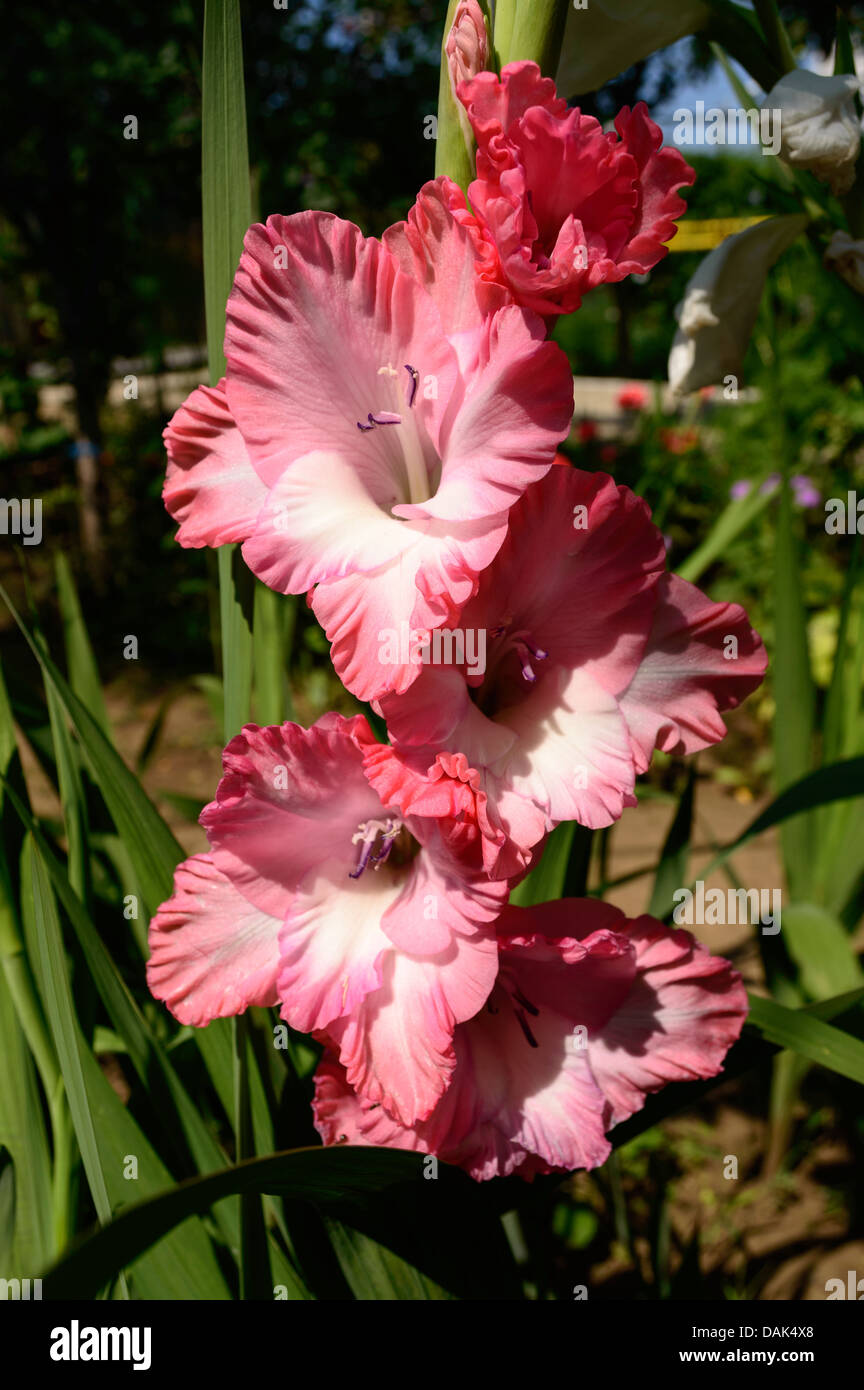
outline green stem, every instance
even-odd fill
[[[495,17],[493,41],[493,48],[499,71],[509,60],[517,6],[516,0],[499,0],[495,7]]]
[[[240,1296],[242,1300],[270,1301],[272,1297],[271,1272],[261,1196],[252,1192],[241,1194]],[[251,1041],[251,1023],[247,1013],[233,1019],[235,1127],[235,1163],[256,1156],[249,1076]]]
[[[509,51],[508,61],[534,60],[539,66],[543,74],[554,78],[558,67],[566,22],[571,0],[522,0],[517,9]]]

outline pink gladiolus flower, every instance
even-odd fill
[[[543,78],[535,62],[515,62],[505,66],[500,77],[485,71],[459,85],[458,94],[468,114],[477,142],[477,178],[468,189],[471,205],[499,251],[504,279],[518,302],[546,316],[577,310],[584,293],[602,283],[619,281],[631,273],[645,273],[660,261],[686,207],[677,190],[694,181],[695,173],[677,150],[662,146],[661,130],[649,119],[644,102],[622,110],[615,121],[616,133],[604,133],[598,121],[558,99],[552,79]]]
[[[647,769],[655,746],[674,754],[689,753],[722,739],[726,731],[719,712],[737,705],[761,681],[766,665],[764,646],[738,605],[713,603],[693,585],[665,573],[665,545],[643,501],[604,474],[555,468],[512,509],[508,539],[480,580],[478,592],[461,612],[460,628],[487,634],[485,671],[480,673],[444,660],[429,663],[408,692],[378,702],[407,773],[423,776],[434,755],[444,749],[464,754],[471,768],[483,773],[481,783],[507,834],[526,849],[556,822],[573,819],[593,829],[609,825],[634,803],[635,776]],[[529,802],[537,819],[515,825],[514,808],[520,800]]]
[[[377,241],[328,213],[306,212],[250,228],[228,305],[227,376],[216,388],[197,387],[165,431],[169,462],[164,501],[180,525],[177,540],[193,547],[241,540],[247,565],[270,587],[287,594],[315,589],[311,603],[331,642],[334,665],[345,684],[362,699],[409,686],[419,669],[411,662],[388,663],[381,658],[381,631],[431,630],[454,618],[505,537],[508,507],[550,466],[572,415],[572,380],[566,356],[546,338],[541,320],[513,304],[495,277],[496,259],[455,185],[441,178],[423,187],[408,219]]]
[[[595,1167],[603,1163],[611,1151],[607,1131],[642,1108],[648,1094],[671,1082],[716,1076],[748,1013],[742,980],[726,961],[713,956],[684,929],[671,930],[647,915],[630,921],[618,909],[595,900],[570,899],[529,909],[508,908],[499,927],[500,970],[484,1010],[455,1029],[456,1067],[446,1093],[431,1114],[416,1126],[401,1126],[384,1107],[375,1108],[356,1095],[334,1053],[325,1054],[316,1074],[315,1123],[325,1142],[391,1146],[435,1154],[466,1169],[476,1179]]]
[[[198,1027],[252,1005],[281,1006],[281,1016],[293,1027],[310,1033],[325,1029],[338,1048],[352,1085],[372,1102],[385,1100],[394,1116],[409,1124],[427,1115],[445,1088],[455,1064],[452,1040],[454,1027],[480,1010],[493,986],[498,963],[494,923],[510,885],[490,882],[483,875],[477,800],[468,783],[439,769],[430,815],[421,808],[406,814],[379,797],[364,768],[373,765],[379,785],[386,783],[391,750],[375,742],[365,718],[330,714],[307,730],[292,724],[268,728],[247,725],[226,747],[217,798],[201,815],[212,849],[186,861],[176,871],[174,893],[151,921],[148,985],[181,1022]],[[391,787],[400,779],[399,767],[392,767]]]

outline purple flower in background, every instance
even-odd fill
[[[811,479],[805,475],[795,475],[789,480],[794,496],[794,504],[800,508],[818,506],[821,502],[821,494]],[[745,478],[734,481],[730,489],[730,498],[734,500],[742,500],[751,494],[753,483]],[[781,482],[781,475],[775,471],[766,477],[759,487],[759,493],[763,495],[774,494]]]
[[[791,484],[795,497],[796,504],[802,508],[819,506],[822,499],[821,494],[811,479],[805,475],[796,475],[791,478]]]

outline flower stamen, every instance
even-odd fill
[[[358,880],[370,863],[375,870],[387,860],[394,843],[402,828],[402,821],[397,817],[389,817],[385,820],[371,819],[361,823],[357,831],[352,837],[352,844],[361,843],[360,855],[356,868],[348,873],[350,878]],[[380,836],[380,843],[376,851],[376,842]]]

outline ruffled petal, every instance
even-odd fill
[[[626,934],[636,949],[636,977],[630,993],[597,1035],[588,1037],[591,1068],[610,1105],[606,1124],[616,1124],[641,1109],[648,1095],[672,1081],[689,1081],[717,1076],[729,1049],[739,1036],[748,1011],[747,995],[739,975],[725,959],[715,957],[685,929],[670,929],[645,915],[626,925]]]
[[[677,755],[694,752],[722,739],[727,731],[719,711],[736,707],[760,684],[767,666],[767,656],[761,638],[750,626],[744,611],[738,604],[712,602],[696,586],[669,574],[661,579],[653,625],[645,653],[634,677],[620,701],[632,738],[638,772],[646,770],[655,747]]]
[[[412,411],[434,455],[440,416],[457,382],[457,364],[432,300],[412,277],[403,273],[380,241],[364,238],[357,227],[325,212],[303,212],[290,217],[275,216],[249,229],[227,309],[228,400],[258,473],[271,486],[290,463],[306,454],[323,450],[351,460],[369,493],[382,506],[402,482],[401,454],[387,426],[360,433],[356,422],[366,423],[369,412],[394,411],[394,402],[404,397],[405,363],[436,382],[435,396],[419,391]],[[398,399],[390,384],[398,381]]]
[[[214,863],[259,908],[282,920],[290,907],[293,894],[308,872],[332,864],[334,873],[349,873],[358,855],[351,839],[362,822],[381,816],[382,806],[363,774],[363,750],[375,740],[364,718],[326,715],[308,730],[291,723],[266,729],[250,724],[228,744],[223,755],[224,774],[215,799],[200,816],[211,844]]]
[[[175,538],[182,546],[196,548],[244,541],[252,532],[268,491],[251,464],[245,444],[228,407],[224,377],[215,388],[199,385],[176,412],[163,433],[169,462],[162,497],[169,514],[180,525]]]
[[[200,1027],[217,1018],[240,1014],[250,1005],[270,1007],[278,1001],[279,935],[282,920],[256,908],[216,866],[210,855],[197,855],[183,862],[174,873],[174,891],[149,923],[150,956],[147,967],[147,984],[154,997],[163,1001],[182,1024]]]

